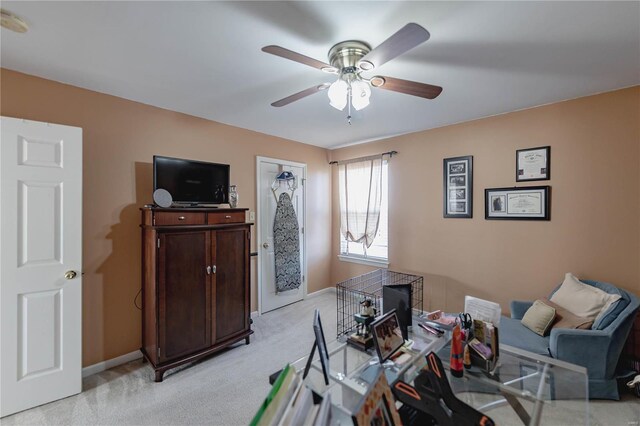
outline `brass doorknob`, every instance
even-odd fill
[[[65,271],[64,277],[68,280],[74,279],[77,275],[77,274],[75,271],[71,270],[66,272]]]

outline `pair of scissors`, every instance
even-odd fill
[[[473,323],[470,314],[466,313],[460,313],[458,316],[458,320],[460,324],[461,328],[468,330],[471,329]]]

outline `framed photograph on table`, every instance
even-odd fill
[[[373,384],[357,406],[355,411],[352,415],[353,425],[379,425],[398,426],[403,425],[396,407],[394,397],[387,381],[383,370],[381,370]]]
[[[485,189],[485,219],[522,220],[550,220],[550,186],[533,186],[527,187],[497,188]]]
[[[443,190],[444,194],[443,207],[443,217],[448,218],[472,218],[473,184],[473,156],[463,156],[461,157],[447,158],[443,160]]]
[[[546,147],[541,147],[517,150],[516,153],[516,182],[527,181],[531,181],[550,180],[550,146],[544,146]]]

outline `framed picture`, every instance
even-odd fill
[[[463,156],[461,157],[448,158],[443,160],[443,190],[444,194],[443,207],[443,217],[448,218],[471,218],[473,210],[472,206],[473,186],[473,177],[472,173],[473,165],[473,156]]]
[[[544,146],[546,147],[541,147],[517,150],[516,153],[516,181],[531,181],[550,180],[550,146]]]
[[[533,186],[529,187],[495,188],[489,189],[485,189],[485,219],[526,220],[550,220],[550,186]]]
[[[352,415],[353,425],[396,425],[400,426],[402,422],[396,407],[394,397],[385,376],[383,368],[381,369],[374,383],[370,388],[369,392],[363,397],[355,411]]]
[[[319,353],[319,357],[322,368],[325,384],[329,386],[329,355],[326,342],[324,335],[320,317],[319,309],[315,309],[313,326],[315,337],[315,341],[305,367],[303,374],[303,379],[306,378],[309,372],[311,364],[313,360],[316,348],[317,347]]]
[[[405,343],[404,341],[395,309],[393,309],[383,316],[377,319],[370,325],[374,339],[374,345],[379,359],[379,363],[382,364]]]

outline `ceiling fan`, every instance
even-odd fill
[[[428,40],[430,35],[426,28],[410,22],[374,49],[363,41],[349,40],[335,44],[328,52],[328,64],[282,47],[273,45],[263,47],[262,51],[307,65],[338,77],[333,83],[325,83],[313,86],[272,103],[273,107],[281,107],[321,91],[328,90],[329,104],[340,111],[349,105],[348,121],[351,122],[351,106],[359,111],[368,105],[372,87],[393,91],[434,100],[442,91],[442,87],[380,75],[367,78],[361,73],[374,70],[389,61]]]

